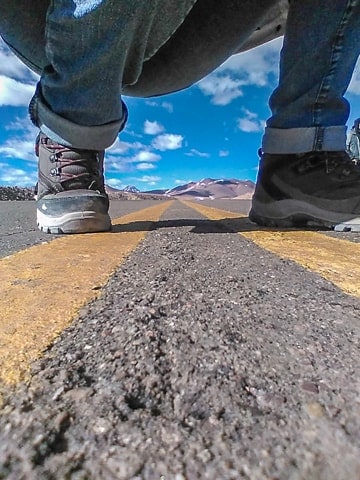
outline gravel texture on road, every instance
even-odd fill
[[[0,258],[37,244],[48,242],[59,237],[61,235],[49,234],[39,231],[36,222],[36,201],[0,201]],[[124,201],[112,200],[110,203],[110,215],[112,219],[159,203],[159,201],[144,200],[134,201]]]
[[[34,365],[32,381],[10,392],[5,389],[0,420],[0,478],[11,480],[199,480],[354,480],[360,478],[360,405],[359,326],[360,300],[347,295],[319,276],[261,249],[238,234],[227,231],[222,224],[205,219],[177,202],[166,213],[160,228],[152,230],[137,250],[121,265],[104,290],[103,295],[80,312],[79,318]]]

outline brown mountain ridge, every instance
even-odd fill
[[[172,197],[176,197],[198,199],[227,199],[251,199],[256,185],[250,180],[226,179],[219,179],[205,178],[198,181],[192,181],[170,189],[158,189],[142,191],[135,187],[130,185],[122,189],[117,189],[110,186],[106,185],[106,191],[111,199],[122,199],[126,200],[147,199],[160,199]],[[0,200],[34,200],[34,188],[0,186]]]

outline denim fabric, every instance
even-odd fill
[[[51,0],[46,10],[46,0],[33,0],[31,10],[26,5],[26,0],[2,0],[0,7],[0,31],[5,40],[32,68],[43,71],[37,93],[31,104],[31,114],[34,121],[46,134],[66,145],[82,148],[104,149],[113,142],[126,121],[126,112],[119,95],[153,96],[185,88],[205,76],[239,49],[264,22],[268,15],[279,4],[279,0],[265,0],[255,3],[251,0],[228,0],[224,3],[217,0],[108,0]],[[26,10],[26,24],[21,26],[22,18],[9,14],[20,8]],[[35,3],[39,1],[39,16],[32,19]],[[39,45],[32,45],[32,35],[40,41]],[[268,35],[274,37],[280,34],[278,28]],[[89,135],[89,128],[93,129],[93,135]],[[41,48],[45,48],[45,55],[41,53]],[[29,42],[24,41],[29,34]]]
[[[144,65],[169,38],[188,15],[196,0],[131,0],[34,0],[30,8],[26,0],[2,0],[0,7],[0,30],[4,39],[28,65],[41,73],[41,79],[30,109],[32,118],[44,133],[66,145],[82,148],[107,148],[115,139],[125,122],[127,114],[120,96],[123,85],[136,83]],[[89,136],[89,128],[94,128],[93,133]],[[33,39],[40,40],[36,46]],[[25,12],[24,21],[21,12]]]
[[[349,113],[349,104],[343,97],[350,81],[360,50],[360,0],[294,0],[290,5],[281,59],[279,85],[270,98],[271,117],[268,121],[263,140],[263,151],[267,153],[298,153],[316,150],[338,151],[345,150],[346,136],[346,124]]]
[[[184,88],[200,79],[249,42],[254,32],[263,23],[270,11],[284,2],[280,0],[229,0],[222,2],[213,0],[33,0],[29,9],[27,0],[0,0],[0,31],[5,40],[28,65],[42,73],[39,87],[31,105],[31,113],[34,121],[47,135],[63,144],[80,148],[103,149],[110,145],[124,125],[127,113],[120,95],[153,96]],[[263,140],[263,150],[268,153],[294,153],[312,150],[343,150],[345,146],[345,126],[350,108],[343,97],[360,50],[360,0],[291,0],[280,69],[280,83],[270,99],[272,115],[268,121]]]

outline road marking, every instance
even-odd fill
[[[218,220],[228,224],[229,228],[234,229],[241,235],[265,249],[274,253],[283,258],[289,259],[310,270],[319,274],[347,293],[360,298],[360,244],[327,236],[318,232],[289,230],[285,231],[276,231],[255,226],[244,215],[198,204],[193,202],[186,202],[182,202],[212,220]],[[240,219],[236,223],[232,219]]]
[[[65,328],[69,326],[76,317],[80,308],[101,294],[101,289],[115,270],[146,236],[152,222],[157,221],[172,202],[170,201],[123,216],[113,221],[114,228],[112,232],[81,235],[72,235],[61,237],[45,244],[34,246],[10,256],[0,259],[0,380],[6,384],[13,384],[28,378],[31,362],[40,357],[43,352]]]

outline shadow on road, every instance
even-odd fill
[[[146,231],[156,230],[164,228],[189,227],[193,227],[191,232],[200,234],[209,233],[244,232],[255,231],[274,231],[274,228],[261,227],[251,222],[248,217],[241,217],[237,218],[225,218],[220,220],[200,219],[161,220],[156,222],[146,221],[139,221],[122,224],[113,225],[111,233]],[[286,229],[275,229],[277,231],[304,230],[304,228],[288,228]],[[312,229],[317,231],[322,230],[318,227]],[[310,228],[306,228],[306,230],[313,230]],[[324,230],[328,230],[326,227]]]

